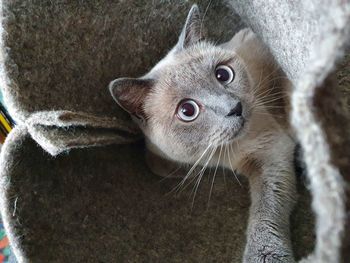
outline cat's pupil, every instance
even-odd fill
[[[194,115],[196,110],[195,111],[195,107],[192,104],[188,103],[184,103],[181,108],[181,112],[186,116],[190,117]]]
[[[226,69],[220,68],[216,70],[216,77],[219,81],[223,81],[224,82],[229,80],[230,78],[230,74]]]

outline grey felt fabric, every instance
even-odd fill
[[[107,82],[120,76],[137,76],[147,71],[175,42],[187,12],[194,1],[146,1],[142,0],[122,1],[37,1],[1,0],[4,17],[2,22],[1,85],[11,114],[18,123],[4,145],[0,159],[1,212],[17,259],[21,262],[238,262],[241,260],[249,204],[248,189],[244,182],[242,187],[229,175],[218,180],[208,207],[209,184],[203,184],[191,210],[190,188],[178,197],[167,193],[179,182],[174,179],[162,180],[151,174],[144,162],[144,148],[142,142],[129,143],[138,139],[139,134],[124,112],[115,105],[107,90]],[[344,184],[340,174],[349,176],[348,122],[342,110],[335,84],[326,78],[334,67],[335,60],[340,57],[348,37],[350,1],[233,1],[204,1],[199,1],[202,12],[206,13],[204,23],[212,40],[226,40],[243,25],[235,10],[269,46],[283,68],[295,83],[292,120],[305,153],[317,222],[317,246],[314,254],[309,258],[310,262],[339,262],[341,235],[344,231]],[[313,218],[309,208],[309,196],[301,182],[299,188],[299,202],[292,216],[292,230],[294,250],[297,259],[307,256],[314,248]]]
[[[292,112],[291,119],[298,138],[303,146],[305,161],[308,167],[308,175],[310,179],[310,187],[313,194],[313,208],[317,216],[317,223],[316,232],[317,236],[315,253],[307,261],[314,262],[339,262],[343,236],[346,229],[345,222],[350,221],[349,214],[345,205],[345,190],[349,181],[350,165],[350,139],[349,118],[345,108],[339,102],[336,86],[330,79],[329,75],[334,70],[336,61],[344,55],[344,51],[350,39],[350,1],[337,0],[333,1],[324,0],[312,1],[273,1],[267,4],[263,1],[246,1],[244,5],[239,1],[231,1],[236,10],[255,31],[260,33],[261,38],[270,46],[272,52],[294,84],[295,88],[292,95]],[[343,253],[347,253],[345,261],[349,259],[349,244],[343,244]],[[328,91],[332,87],[334,92]]]
[[[11,183],[6,185],[7,200],[6,207],[6,220],[11,222],[12,235],[21,262],[28,258],[33,262],[228,262],[239,262],[244,244],[244,235],[249,205],[249,190],[244,180],[240,179],[242,186],[227,171],[226,186],[222,176],[217,178],[212,198],[207,209],[210,181],[205,180],[199,191],[192,210],[191,188],[179,195],[169,194],[179,181],[170,179],[164,180],[151,174],[145,164],[142,144],[124,145],[71,150],[69,154],[60,155],[54,158],[43,152],[30,137],[24,128],[18,127],[11,133],[2,158],[14,157],[7,165],[7,171],[17,171],[11,174]],[[297,209],[293,214],[293,238],[298,258],[304,256],[312,250],[312,232],[309,228],[312,218],[308,209],[308,200],[304,187],[303,196]],[[19,167],[17,160],[22,160]]]
[[[132,123],[114,118],[98,117],[84,113],[64,111],[40,111],[32,114],[25,122],[29,132],[34,140],[52,155],[56,155],[74,148],[78,148],[107,145],[118,143],[128,143],[133,142],[140,138],[141,136],[139,129]]]

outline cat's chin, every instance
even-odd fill
[[[243,137],[246,133],[247,129],[247,124],[248,124],[246,119],[243,119],[240,127],[236,132],[235,137],[234,135],[235,139]]]
[[[220,144],[229,144],[235,141],[244,137],[247,132],[247,122],[246,120],[242,120],[242,121],[239,128],[238,126],[238,129],[234,129],[236,130],[232,132],[232,130],[223,137]]]

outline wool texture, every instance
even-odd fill
[[[271,2],[267,4],[263,1],[256,0],[246,1],[245,4],[232,0],[230,2],[237,12],[244,18],[245,22],[255,30],[269,46],[276,59],[294,84],[295,88],[292,95],[292,112],[291,119],[297,136],[304,150],[304,157],[308,170],[308,176],[310,180],[310,188],[313,195],[313,208],[316,215],[316,248],[314,252],[306,262],[339,262],[341,258],[342,239],[345,234],[346,210],[344,193],[350,180],[349,175],[350,167],[349,152],[349,119],[346,108],[340,106],[335,90],[331,96],[316,96],[317,93],[324,93],[323,89],[337,89],[335,84],[325,79],[334,70],[336,61],[344,55],[344,51],[350,37],[350,1],[299,1]],[[343,123],[347,124],[341,129],[329,129],[329,127],[337,127]],[[324,114],[328,111],[332,111],[337,114]],[[342,158],[342,163],[336,163],[338,158]],[[349,243],[343,246],[349,248]]]
[[[44,149],[53,156],[74,148],[80,148],[113,144],[122,143],[131,143],[141,138],[139,129],[133,123],[113,118],[101,118],[84,113],[64,111],[44,111],[34,113],[29,117],[25,123],[33,139]]]

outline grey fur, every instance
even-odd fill
[[[218,164],[245,174],[250,182],[252,205],[250,211],[246,246],[243,263],[263,262],[294,262],[289,233],[289,218],[296,199],[295,181],[293,165],[293,153],[295,144],[289,134],[289,128],[286,124],[288,117],[283,101],[290,90],[290,84],[279,70],[268,50],[252,31],[245,29],[237,33],[229,42],[217,47],[204,42],[199,42],[199,30],[200,16],[197,6],[192,6],[178,42],[165,58],[139,80],[116,80],[111,83],[110,90],[116,101],[124,108],[137,98],[135,108],[142,108],[144,119],[134,118],[145,134],[149,150],[162,158],[181,163],[190,164],[195,167],[198,163],[205,167],[212,165],[216,172]],[[192,99],[201,105],[198,117],[193,122],[182,122],[176,115],[178,104],[185,99]],[[232,68],[236,74],[231,84],[223,85],[214,77],[215,68],[224,63]],[[236,105],[239,100],[243,106],[242,117],[227,117],[227,113]],[[196,189],[201,182],[202,174],[191,174],[191,168],[189,173],[184,174],[183,185],[188,178],[195,177]],[[269,109],[279,107],[278,115]],[[227,158],[221,156],[228,150]],[[161,169],[153,166],[152,171]],[[169,172],[160,176],[168,176]],[[187,44],[182,45],[186,38]],[[160,162],[155,165],[161,166]]]

